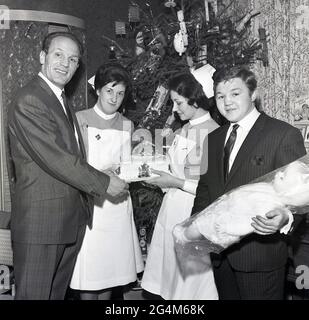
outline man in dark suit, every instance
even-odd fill
[[[20,90],[10,108],[8,125],[10,154],[13,169],[11,175],[14,180],[12,191],[12,217],[11,226],[17,299],[63,299],[70,280],[77,255],[82,242],[87,223],[91,228],[93,204],[93,197],[108,194],[115,196],[127,192],[127,184],[115,176],[98,171],[86,163],[84,147],[75,115],[67,101],[63,89],[71,79],[78,67],[83,48],[72,33],[60,32],[49,34],[44,41],[40,55],[41,71],[31,82]]]
[[[305,150],[303,140],[299,130],[286,123],[270,117],[256,109],[255,104],[257,82],[253,73],[245,68],[235,67],[226,70],[218,71],[213,75],[216,101],[220,113],[231,123],[217,129],[208,136],[208,151],[203,156],[203,174],[200,179],[192,213],[200,212],[219,197],[230,190],[245,184],[295,160],[305,154]],[[267,213],[266,218],[258,216],[253,218],[252,225],[255,229],[255,233],[243,239],[220,254],[212,256],[215,279],[220,299],[282,299],[284,295],[284,288],[285,270],[287,259],[287,247],[284,234],[290,229],[293,216],[277,210]],[[277,232],[280,228],[282,232]]]

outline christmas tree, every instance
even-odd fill
[[[115,25],[115,31],[117,38],[130,37],[135,44],[133,49],[124,48],[114,40],[108,38],[110,47],[110,58],[118,60],[122,64],[131,72],[133,83],[133,99],[135,107],[127,106],[127,115],[135,124],[136,128],[144,128],[153,133],[155,129],[163,128],[171,112],[172,106],[165,91],[160,103],[156,100],[157,94],[161,94],[168,78],[181,71],[193,72],[206,65],[216,70],[237,64],[250,65],[262,56],[260,53],[261,45],[260,41],[251,37],[250,30],[250,20],[259,13],[250,11],[237,19],[230,17],[227,13],[235,0],[231,0],[226,6],[216,0],[185,0],[179,1],[166,1],[161,13],[157,16],[153,15],[151,7],[147,2],[144,9],[132,2],[129,8],[129,19],[128,23],[117,21]],[[149,243],[153,227],[163,196],[162,190],[145,183],[140,182],[129,185],[134,206],[135,221],[138,229],[145,226]],[[218,122],[222,121],[216,113],[214,106],[213,116]]]

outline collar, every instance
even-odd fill
[[[61,95],[63,90],[58,87],[54,84],[45,76],[44,76],[42,72],[39,72],[38,76],[42,78],[47,84],[56,96],[58,99],[58,100],[62,101],[62,99]]]
[[[244,130],[249,132],[260,115],[260,113],[254,106],[253,110],[242,119],[236,123],[230,123],[230,125],[229,130],[235,124],[239,124],[239,127],[243,129]]]
[[[96,113],[101,117],[106,120],[108,120],[112,119],[116,116],[117,112],[114,113],[109,115],[104,113],[98,106],[99,105],[95,104],[94,108],[93,108]]]
[[[206,114],[198,118],[191,120],[189,120],[190,125],[193,126],[197,125],[211,119],[209,112],[206,113]]]

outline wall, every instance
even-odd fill
[[[256,34],[260,26],[264,27],[268,33],[267,42],[269,57],[269,66],[265,68],[260,64],[255,65],[255,70],[259,76],[260,90],[264,109],[268,115],[287,121],[300,129],[303,134],[307,151],[309,147],[309,72],[309,0],[264,0],[254,1],[250,0],[251,8],[258,9],[261,13],[254,21],[254,30]]]
[[[309,11],[309,0],[293,0],[289,1],[283,0],[260,0],[253,3],[253,7],[261,12],[260,16],[255,20],[255,30],[260,26],[265,27],[268,33],[269,66],[266,69],[257,64],[256,70],[259,72],[264,105],[269,114],[275,117],[294,123],[295,117],[298,107],[297,103],[303,98],[308,100],[309,96],[309,83],[308,79],[309,65],[309,47],[308,36],[309,32],[308,25],[302,25],[302,19],[309,19],[309,14],[301,16],[300,11],[304,5]]]
[[[252,9],[261,13],[251,20],[252,37],[259,38],[259,28],[264,28],[266,31],[266,44],[269,62],[268,66],[264,66],[261,61],[257,61],[253,68],[258,78],[258,89],[262,104],[262,109],[270,116],[283,120],[292,124],[300,129],[304,137],[307,150],[309,150],[309,0],[235,0],[229,8],[229,14],[232,15],[236,12],[236,20],[242,17]]]
[[[88,75],[92,75],[99,65],[103,63],[107,56],[108,42],[102,39],[102,34],[111,38],[115,39],[114,32],[114,20],[128,21],[128,5],[132,2],[129,0],[47,0],[2,0],[0,4],[8,6],[11,9],[38,10],[47,11],[71,15],[83,19],[86,24],[86,33],[88,57],[87,61],[88,71]],[[145,3],[148,1],[155,15],[163,6],[161,0],[151,0],[147,1],[141,0],[134,0],[145,10]]]

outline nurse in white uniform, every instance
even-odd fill
[[[217,300],[218,296],[211,265],[202,261],[203,268],[197,272],[192,271],[182,272],[176,259],[172,231],[175,225],[188,218],[191,212],[200,173],[201,153],[209,150],[202,150],[204,141],[208,134],[217,128],[218,124],[212,119],[208,111],[209,107],[208,100],[203,91],[202,87],[191,74],[181,74],[170,79],[169,84],[170,94],[174,104],[173,110],[177,112],[182,121],[189,120],[183,127],[179,134],[177,134],[169,151],[171,174],[155,171],[160,177],[146,181],[162,188],[169,188],[163,200],[156,223],[141,285],[146,290],[167,300],[178,300],[182,299],[191,300]]]
[[[77,259],[70,286],[72,289],[81,290],[81,299],[110,299],[113,287],[123,286],[137,280],[137,274],[143,270],[144,265],[134,222],[132,205],[130,196],[126,195],[123,199],[107,197],[96,199],[95,203],[92,229],[87,228],[83,244]],[[130,86],[130,79],[125,69],[117,63],[107,63],[98,69],[95,78],[95,89],[98,96],[97,102],[94,108],[78,112],[77,117],[86,147],[88,162],[98,170],[107,170],[120,163],[124,156],[130,154],[130,142],[133,124],[118,111],[121,107],[127,96]]]

